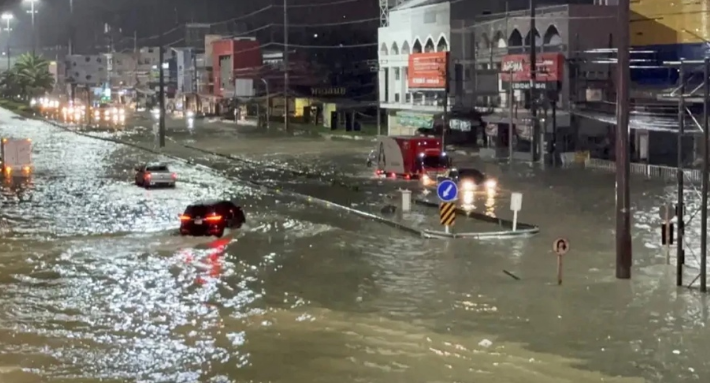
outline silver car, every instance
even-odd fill
[[[170,187],[172,188],[176,186],[177,176],[175,173],[171,172],[167,165],[159,163],[151,163],[143,165],[135,167],[136,174],[135,177],[135,184],[146,188],[159,187]]]

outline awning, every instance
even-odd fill
[[[678,133],[678,119],[671,117],[665,117],[636,114],[632,113],[629,118],[629,129],[671,132]],[[578,116],[598,121],[612,125],[616,125],[616,117],[614,113],[582,109],[573,109],[570,113]],[[692,118],[686,117],[685,122],[685,133],[692,134],[702,133],[702,130],[698,128],[697,124]]]

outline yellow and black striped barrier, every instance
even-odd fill
[[[456,217],[456,204],[448,202],[442,202],[439,207],[440,218],[440,222],[443,226],[450,227],[454,225]]]

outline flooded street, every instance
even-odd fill
[[[201,122],[192,133],[178,124],[169,133],[171,142],[194,145],[241,140],[240,149],[221,148],[250,161],[243,162],[172,145],[165,152],[225,171],[221,173],[130,147],[77,135],[38,121],[20,121],[0,109],[0,137],[32,138],[36,172],[28,179],[6,179],[2,186],[0,248],[0,382],[354,382],[702,382],[710,379],[708,297],[675,287],[674,266],[667,266],[659,245],[658,208],[664,195],[672,198],[674,188],[648,180],[633,183],[635,269],[631,282],[614,279],[614,175],[572,169],[539,171],[520,166],[479,165],[499,177],[500,194],[477,198],[478,211],[509,218],[510,190],[525,194],[520,220],[542,227],[539,236],[502,240],[426,240],[387,226],[238,181],[238,177],[356,207],[375,209],[402,184],[370,179],[363,162],[369,143],[336,143],[319,155],[319,139],[300,137],[288,144],[283,138],[242,135]],[[238,200],[247,214],[247,227],[221,239],[190,238],[177,236],[178,216],[190,202],[211,197]],[[166,161],[179,176],[177,189],[147,191],[133,184],[133,167],[142,161]],[[552,244],[555,237],[569,238],[572,247],[564,261],[564,284],[558,287]],[[152,146],[150,126],[142,133],[110,136]],[[506,275],[503,269],[519,277],[518,281]],[[260,150],[263,141],[275,145]],[[324,177],[305,176],[320,171]]]

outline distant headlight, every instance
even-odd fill
[[[497,181],[495,180],[488,180],[485,182],[485,186],[490,189],[498,187],[497,186]]]
[[[463,181],[461,185],[463,190],[466,191],[475,190],[476,186],[474,182],[470,181]]]

